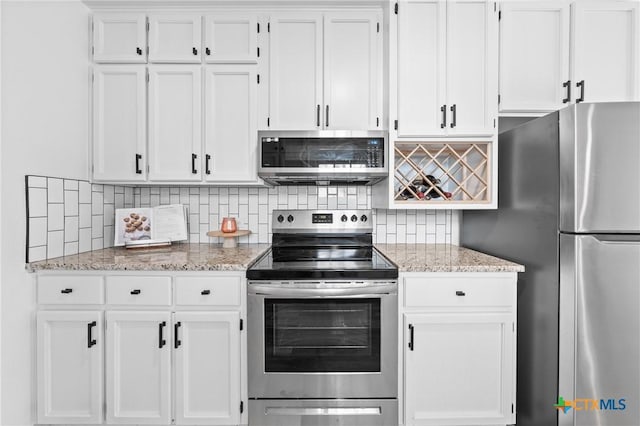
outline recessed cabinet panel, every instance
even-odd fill
[[[324,125],[325,129],[362,130],[375,129],[380,123],[382,111],[380,107],[381,81],[379,73],[382,68],[381,57],[377,56],[382,50],[382,39],[377,32],[377,27],[382,18],[376,13],[341,13],[324,15]]]
[[[218,14],[205,17],[205,36],[204,53],[205,61],[209,63],[257,63],[257,17],[254,15],[240,14]]]
[[[257,160],[256,154],[257,148],[257,76],[255,66],[247,65],[214,65],[206,68],[206,117],[205,172],[206,180],[217,181],[256,181]]]
[[[106,65],[94,67],[93,96],[93,176],[95,180],[112,181],[144,181],[146,177],[146,71],[143,65]]]
[[[445,106],[444,82],[445,56],[445,42],[446,32],[445,27],[446,5],[442,0],[410,0],[399,4],[398,25],[397,70],[398,136],[403,137],[440,135],[443,131],[443,116],[445,112],[440,109]]]
[[[102,424],[103,390],[103,353],[104,349],[102,316],[100,312],[66,311],[42,311],[37,314],[37,378],[38,382],[37,405],[38,424]]]
[[[406,425],[455,425],[508,424],[512,423],[513,352],[514,334],[511,314],[477,313],[452,313],[448,314],[405,314],[404,320],[405,338],[405,371]]]
[[[489,4],[484,1],[468,0],[447,3],[447,104],[447,134],[452,135],[477,136],[494,134],[495,130],[497,111],[497,64],[498,27],[493,4]]]
[[[500,112],[540,112],[553,111],[561,108],[572,100],[570,93],[571,89],[566,84],[569,79],[569,20],[570,10],[568,1],[546,1],[542,2],[501,2],[500,39]]]
[[[169,312],[142,312],[108,311],[106,315],[107,326],[106,391],[107,423],[126,424],[169,424],[171,420],[171,405],[170,382],[172,341],[171,336],[171,317]]]
[[[177,338],[180,344],[175,348],[176,406],[176,424],[193,425],[197,424],[218,425],[238,424],[240,420],[240,335],[239,324],[240,316],[238,312],[179,312],[174,314],[174,323],[178,332]]]
[[[572,3],[573,47],[572,80],[576,101],[594,102],[611,101],[631,101],[639,99],[640,68],[638,64],[640,51],[640,28],[640,4],[636,2],[614,2],[584,3]]]
[[[322,21],[322,14],[272,14],[270,21],[270,108],[271,128],[280,129],[306,130],[319,129],[322,125]]]
[[[201,177],[201,89],[201,66],[167,65],[149,66],[149,180],[154,181],[199,181]]]
[[[96,63],[145,63],[147,55],[146,30],[146,18],[144,14],[99,13],[93,16],[93,58]]]
[[[201,16],[197,15],[151,15],[149,18],[149,62],[160,63],[200,63],[202,55],[201,48]]]

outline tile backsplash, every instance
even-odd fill
[[[223,216],[235,216],[240,229],[248,229],[252,232],[249,236],[240,238],[239,243],[268,243],[271,239],[271,214],[274,209],[371,209],[371,186],[330,186],[326,187],[304,186],[256,187],[217,187],[149,186],[133,187],[103,184],[92,184],[86,181],[30,175],[26,177],[27,205],[27,262],[31,262],[114,246],[114,213],[116,208],[151,207],[167,204],[182,204],[188,207],[189,243],[217,243],[222,241],[206,236],[207,231],[219,229]],[[459,213],[451,210],[378,210],[373,210],[373,230],[375,243],[458,243]]]

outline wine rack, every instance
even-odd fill
[[[455,141],[439,142],[412,142],[396,141],[394,145],[393,162],[394,170],[393,189],[393,202],[397,205],[422,204],[426,205],[471,204],[477,205],[491,203],[492,142],[459,142]]]

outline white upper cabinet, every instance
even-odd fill
[[[184,65],[157,65],[149,67],[149,181],[199,181],[201,177],[201,143],[201,67]]]
[[[572,49],[571,78],[575,92],[574,98],[576,102],[631,101],[640,99],[640,70],[639,66],[640,42],[640,3],[636,1],[621,2],[615,1],[599,1],[597,2],[577,2],[572,5]]]
[[[497,12],[495,3],[482,0],[447,1],[437,0],[411,0],[399,3],[397,26],[397,38],[395,71],[397,75],[396,93],[398,137],[463,136],[482,136],[495,134],[495,120],[497,113]]]
[[[257,15],[253,14],[231,13],[216,13],[218,14],[205,16],[204,55],[206,63],[257,63],[258,53],[257,41],[258,27]]]
[[[98,63],[145,63],[147,54],[146,31],[146,18],[144,14],[128,13],[98,13],[93,16],[93,60]]]
[[[257,72],[254,65],[225,65],[209,65],[205,69],[206,78],[205,89],[206,104],[205,109],[205,180],[219,182],[245,182],[256,181],[257,159]]]
[[[328,13],[324,15],[324,101],[325,107],[324,128],[329,129],[375,129],[380,126],[382,101],[381,97],[382,45],[382,39],[379,35],[381,16],[376,13]]]
[[[107,328],[106,347],[106,402],[107,412],[106,419],[108,424],[170,424],[171,420],[171,335],[171,316],[169,312],[144,312],[108,311],[106,315]]]
[[[240,368],[240,330],[238,326],[240,318],[239,312],[178,312],[174,314],[174,329],[177,333],[174,348],[175,370],[175,423],[179,425],[231,425],[240,424],[240,385],[241,381]]]
[[[505,2],[501,3],[500,36],[500,112],[516,113],[521,112],[541,112],[557,110],[570,101],[569,62],[569,34],[570,10],[568,1],[557,0],[540,2]]]
[[[103,359],[104,343],[102,335],[103,325],[101,312],[83,311],[42,311],[37,314],[37,377],[38,381],[37,408],[37,423],[46,424],[100,424],[103,420]]]
[[[200,63],[202,55],[201,48],[201,23],[202,19],[200,15],[162,14],[162,15],[149,15],[149,62],[160,63]]]
[[[321,128],[322,88],[322,13],[309,13],[307,14],[272,14],[270,21],[270,47],[271,51],[270,66],[270,127],[276,129],[285,129],[304,130]]]
[[[146,177],[146,71],[144,66],[136,65],[106,65],[94,67],[93,96],[93,179],[101,181],[144,181]]]
[[[382,85],[381,70],[382,35],[378,31],[381,20],[379,13],[370,11],[327,13],[281,13],[270,16],[270,129],[316,130],[320,129],[365,130],[382,127]]]

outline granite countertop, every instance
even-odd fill
[[[399,267],[399,272],[524,272],[524,266],[470,249],[450,244],[376,244],[375,246]]]
[[[156,271],[243,271],[255,259],[269,248],[270,244],[241,244],[237,248],[223,249],[221,245],[207,244],[177,244],[167,248],[142,249],[130,250],[120,247],[97,250],[76,255],[56,258],[27,264],[29,271],[55,270]],[[469,249],[449,244],[377,244],[376,247],[399,267],[399,272],[524,272],[524,266]]]
[[[95,270],[118,271],[126,270],[147,271],[244,271],[251,262],[271,246],[267,244],[242,244],[235,248],[224,248],[220,245],[208,244],[177,244],[170,247],[147,249],[128,249],[121,247],[98,250],[31,263],[26,266],[30,271],[53,270]]]

